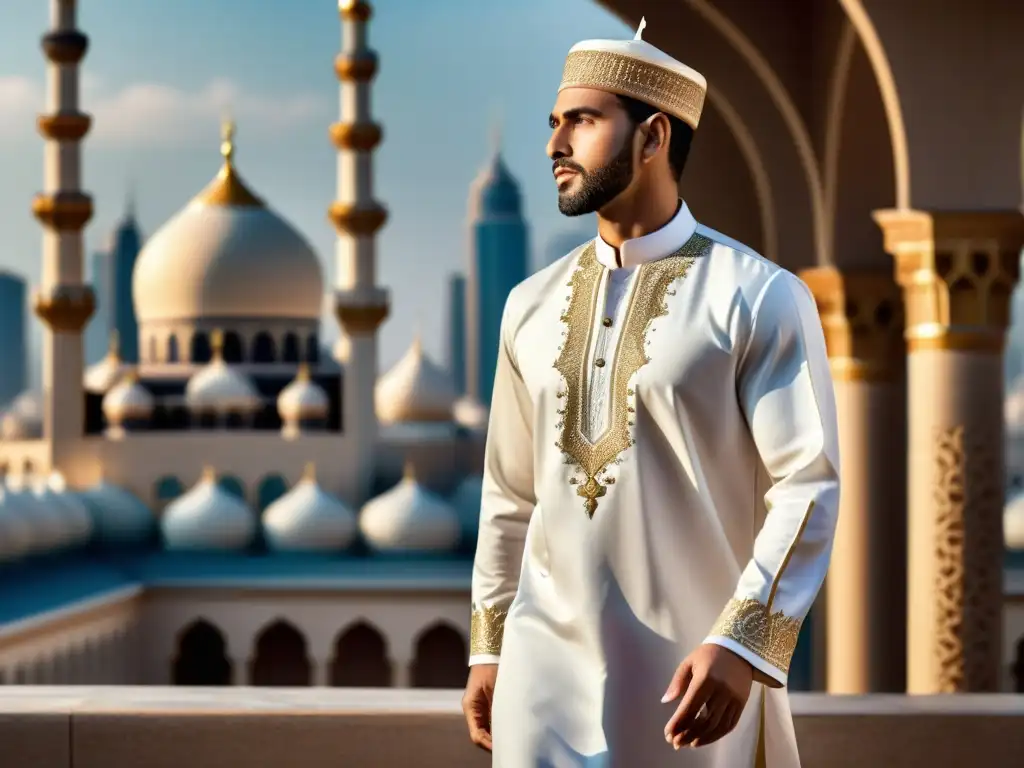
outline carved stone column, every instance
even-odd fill
[[[815,296],[826,340],[835,391],[840,442],[841,490],[839,519],[831,565],[826,582],[826,687],[830,693],[852,694],[904,690],[906,548],[905,419],[905,355],[902,334],[902,299],[891,269],[839,269],[826,267],[806,270],[800,275]]]
[[[1024,218],[1019,211],[961,212],[878,211],[874,216],[884,232],[886,249],[896,260],[896,277],[904,292],[908,362],[908,537],[908,693],[999,691],[1001,654],[1003,461],[1002,418],[1003,386],[1002,353],[1009,317],[1011,292],[1018,278],[1020,249],[1024,243]]]

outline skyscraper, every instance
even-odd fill
[[[139,359],[138,326],[132,296],[132,279],[135,263],[142,245],[140,232],[135,219],[134,206],[130,201],[124,217],[113,233],[109,264],[109,314],[110,330],[116,330],[119,338],[121,359],[128,363],[137,363]],[[101,311],[107,311],[100,303]]]
[[[4,271],[0,273],[0,408],[6,407],[19,394],[27,388],[26,283],[24,279],[12,273]]]
[[[111,301],[110,274],[109,268],[110,260],[109,249],[93,252],[89,264],[89,281],[93,289],[96,303],[96,308],[85,330],[85,360],[87,365],[92,365],[100,361],[106,354],[109,346]]]
[[[466,277],[461,274],[454,274],[449,277],[448,290],[448,339],[447,360],[448,370],[457,393],[461,395],[466,393]]]
[[[528,271],[528,236],[527,225],[522,215],[521,197],[518,185],[508,170],[497,145],[491,160],[472,184],[470,199],[470,259],[467,287],[466,388],[469,395],[489,406],[492,392],[503,308],[512,288],[527,277]]]

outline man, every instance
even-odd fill
[[[515,287],[504,309],[487,443],[479,537],[472,584],[471,670],[463,703],[472,738],[503,768],[558,766],[789,768],[800,764],[784,685],[799,629],[825,576],[836,522],[839,470],[834,397],[819,318],[812,297],[799,279],[744,246],[696,223],[676,191],[707,89],[704,77],[641,40],[640,30],[633,41],[585,41],[570,50],[553,113],[548,149],[563,214],[598,214],[598,237]]]

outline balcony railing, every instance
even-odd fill
[[[0,764],[5,768],[331,768],[338,766],[376,768],[457,768],[489,765],[488,756],[468,743],[459,704],[460,692],[423,690],[110,687],[48,687],[0,686]],[[792,702],[804,768],[909,768],[1020,767],[1024,758],[1024,696],[1003,695],[834,697],[822,694],[794,694]]]

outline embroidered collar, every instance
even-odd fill
[[[679,249],[696,231],[697,223],[684,201],[680,200],[679,209],[673,218],[661,228],[640,237],[624,241],[619,249],[621,264],[617,263],[615,248],[609,245],[599,236],[595,239],[596,258],[606,268],[632,267],[643,263],[660,259],[670,255]]]

